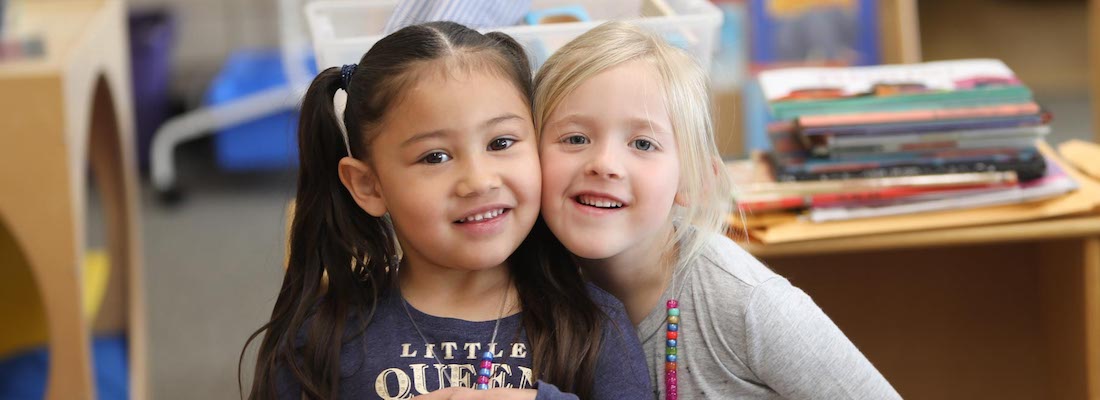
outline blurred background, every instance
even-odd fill
[[[32,1],[3,0],[0,60],[0,108],[32,107],[0,116],[0,135],[26,154],[33,145],[73,157],[67,162],[32,157],[0,173],[14,176],[0,180],[0,206],[19,203],[17,196],[54,187],[72,203],[0,210],[0,238],[0,301],[0,336],[13,336],[0,341],[0,399],[41,398],[49,386],[54,398],[77,398],[97,390],[100,398],[211,399],[238,398],[238,362],[245,339],[267,320],[279,289],[283,264],[287,205],[295,192],[295,109],[301,87],[316,71],[316,57],[310,50],[310,31],[300,2],[269,0],[53,0]],[[831,3],[877,6],[871,19],[879,20],[879,57],[872,60],[846,58],[845,65],[980,58],[1000,58],[1033,91],[1035,100],[1054,115],[1048,142],[1057,143],[1072,139],[1095,140],[1090,84],[1097,72],[1089,69],[1088,0],[874,0]],[[752,30],[766,1],[713,1],[723,18],[711,64],[723,154],[735,159],[765,145],[762,134],[747,124],[746,89],[756,73],[775,65],[822,65],[802,54],[783,61],[778,50],[767,59],[754,58]],[[70,129],[52,125],[64,140],[47,141],[30,118],[98,126],[77,112],[49,115],[103,95],[95,80],[78,72],[96,67],[122,82],[108,82],[119,117],[110,121],[130,137],[115,140],[127,154],[103,156],[118,162],[96,161],[96,139],[82,143]],[[81,327],[93,339],[86,344],[88,371],[87,383],[49,379],[49,373],[70,374],[50,362],[47,343],[82,331],[58,332],[48,327],[48,310],[63,309],[45,298],[67,290],[81,300],[64,300],[87,308]],[[49,245],[64,249],[77,268],[60,267],[74,283],[47,288],[42,280],[61,275],[37,272],[35,248],[19,236],[21,216],[33,210],[61,210],[72,222],[62,227],[48,218],[26,223],[57,239]],[[56,107],[28,93],[54,87],[54,75],[63,94],[44,100],[66,105]],[[134,363],[126,348],[142,328],[142,361]],[[31,185],[40,176],[69,176],[62,185]],[[245,353],[243,383],[248,386],[252,359]],[[127,395],[134,378],[143,380],[141,394]],[[104,175],[83,169],[90,163],[116,172]],[[101,68],[78,59],[108,57]],[[113,237],[127,238],[131,246],[119,251]],[[158,135],[168,158],[155,154]],[[56,175],[38,163],[62,165]],[[112,220],[133,228],[120,234]],[[132,255],[134,262],[104,266]],[[8,189],[4,184],[20,184],[33,189]],[[74,86],[89,80],[87,94]]]

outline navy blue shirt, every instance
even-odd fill
[[[341,380],[340,397],[348,399],[405,399],[450,386],[472,387],[477,377],[477,367],[482,353],[488,350],[495,353],[489,387],[526,388],[538,389],[537,399],[576,399],[574,395],[560,392],[557,388],[532,376],[532,358],[520,314],[505,317],[500,322],[496,343],[490,343],[496,321],[475,322],[429,315],[409,306],[409,316],[402,308],[402,300],[395,291],[379,299],[378,307],[364,334],[345,344],[341,353]],[[603,322],[602,340],[594,378],[593,399],[637,399],[653,397],[648,371],[640,343],[621,303],[611,295],[589,283],[589,294],[609,318]],[[280,398],[299,399],[300,391],[296,381],[284,371],[280,375]],[[422,339],[410,321],[410,314],[427,340]]]

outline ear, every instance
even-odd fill
[[[369,214],[376,217],[382,217],[387,211],[384,198],[377,175],[371,166],[360,160],[350,157],[344,157],[339,162],[338,168],[340,180],[358,205]]]
[[[678,205],[682,207],[688,207],[689,205],[686,194],[682,191],[678,191],[674,198],[674,204]]]

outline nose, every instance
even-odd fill
[[[502,181],[499,173],[490,165],[488,160],[475,160],[477,159],[466,162],[462,171],[461,176],[456,187],[456,195],[460,197],[474,197],[486,194],[502,186]]]
[[[619,158],[619,153],[609,142],[595,149],[586,166],[586,174],[590,176],[595,176],[607,179],[617,180],[623,178],[623,167]]]

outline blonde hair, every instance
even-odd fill
[[[689,262],[700,252],[708,233],[726,234],[728,227],[728,213],[732,203],[731,184],[717,148],[713,131],[707,74],[689,54],[672,46],[659,36],[625,22],[607,22],[587,32],[568,43],[550,57],[536,75],[533,113],[536,132],[540,134],[549,117],[565,98],[588,79],[602,72],[631,61],[642,60],[649,62],[658,73],[678,150],[680,166],[679,194],[689,203],[686,207],[674,206],[670,217],[678,220],[678,227],[666,247],[666,256],[679,243],[681,253],[678,262]]]

